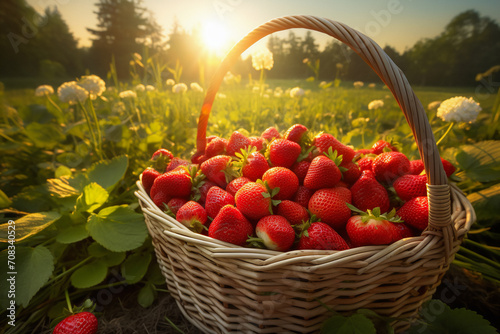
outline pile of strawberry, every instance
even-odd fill
[[[427,181],[422,160],[410,160],[390,143],[380,140],[369,149],[354,150],[327,133],[312,135],[305,126],[296,123],[282,135],[273,126],[264,131],[260,137],[248,137],[236,131],[227,139],[214,136],[208,137],[205,153],[192,155],[191,162],[175,157],[166,149],[157,150],[152,157],[153,165],[142,173],[142,184],[156,205],[193,231],[240,246],[259,247],[281,251],[296,249],[315,249],[340,250],[367,245],[382,245],[420,234],[428,225]],[[442,158],[444,169],[449,177],[454,173],[456,167]]]

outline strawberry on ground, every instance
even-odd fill
[[[267,184],[271,190],[279,187],[279,192],[273,198],[277,200],[282,200],[289,199],[295,194],[297,190],[299,185],[299,181],[297,177],[290,169],[283,167],[272,167],[264,173],[262,177],[262,181],[267,182]]]
[[[67,317],[57,324],[53,331],[53,334],[93,334],[97,333],[98,325],[97,319],[93,313],[87,312],[80,312]]]
[[[246,177],[238,177],[231,181],[227,186],[225,190],[233,196],[235,196],[236,192],[245,184],[253,181]]]
[[[206,177],[209,180],[213,182],[222,188],[225,188],[229,180],[232,169],[231,160],[232,160],[230,156],[222,155],[218,155],[207,160],[202,163],[200,167],[202,172]]]
[[[224,190],[216,186],[209,188],[206,199],[205,203],[205,207],[208,217],[215,218],[222,207],[226,205],[234,205],[235,201],[233,196]]]
[[[210,224],[208,232],[208,236],[219,240],[231,243],[236,245],[243,246],[245,245],[247,240],[253,233],[253,226],[237,208],[231,205],[226,205],[221,208],[214,220]]]
[[[301,205],[306,208],[308,208],[309,201],[311,197],[314,193],[314,190],[309,189],[304,186],[300,185],[297,190],[292,199],[292,201],[297,203]]]
[[[268,249],[279,251],[288,251],[293,245],[295,238],[295,232],[291,225],[286,218],[278,215],[270,215],[260,219],[257,224],[255,230],[257,238],[251,238],[247,240],[250,244],[255,243],[261,243]]]
[[[280,139],[281,137],[281,136],[278,130],[274,127],[270,127],[266,129],[261,135],[262,138],[270,142],[274,139]]]
[[[309,214],[306,208],[299,204],[295,202],[288,200],[283,200],[277,207],[276,214],[285,217],[291,225],[296,225],[301,224],[310,219]]]
[[[427,192],[427,175],[414,175],[408,174],[400,177],[395,180],[393,184],[393,188],[400,199],[405,202],[415,197],[422,196],[426,196]]]
[[[380,182],[386,184],[391,184],[397,177],[410,173],[410,164],[409,160],[403,153],[390,151],[392,152],[384,152],[380,154],[375,158],[373,162],[372,169],[376,179]]]
[[[308,208],[311,214],[319,218],[322,222],[327,224],[336,230],[342,229],[344,227],[351,215],[351,210],[347,207],[345,194],[342,189],[347,189],[345,188],[327,188],[316,191],[309,200]]]
[[[193,201],[190,201],[185,204],[177,211],[176,216],[176,220],[183,224],[191,230],[198,233],[207,228],[206,226],[208,221],[207,214],[206,210],[198,203]]]
[[[371,153],[378,155],[384,152],[395,151],[393,152],[398,152],[398,149],[390,143],[384,140],[379,140],[373,145],[371,149]]]
[[[342,161],[347,162],[352,161],[355,155],[355,152],[353,148],[345,145],[339,141],[333,136],[329,134],[323,133],[315,137],[313,143],[317,148],[320,153],[327,153],[331,147],[332,151],[337,151],[338,156],[342,155]]]
[[[245,217],[252,220],[258,220],[273,213],[271,207],[272,202],[271,197],[264,185],[254,182],[248,182],[237,191],[235,198],[236,207],[242,212]]]
[[[237,131],[234,131],[231,136],[228,142],[226,150],[226,154],[230,156],[234,156],[236,154],[234,153],[239,153],[241,149],[247,149],[251,144],[251,143],[250,139],[241,133]]]
[[[397,215],[408,225],[418,230],[419,231],[423,231],[428,225],[428,198],[425,196],[420,196],[412,199],[405,203],[402,207],[397,210]]]
[[[290,168],[297,160],[301,152],[301,148],[299,144],[285,139],[276,139],[269,144],[269,160],[273,166]]]
[[[310,165],[304,180],[304,186],[310,189],[315,190],[323,188],[329,188],[334,186],[341,180],[342,176],[341,172],[338,166],[342,162],[342,157],[337,156],[337,152],[332,152],[332,148],[329,148],[325,155],[321,155],[314,158]]]
[[[298,249],[331,250],[342,250],[349,249],[349,247],[345,240],[336,232],[333,228],[326,224],[321,222],[314,222],[309,225],[306,230],[301,233],[298,244]]]
[[[388,192],[375,178],[371,170],[364,170],[358,180],[351,186],[352,199],[353,205],[362,211],[372,210],[376,207],[380,207],[380,210],[384,213],[390,210],[390,202]]]

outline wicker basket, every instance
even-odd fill
[[[198,124],[200,130],[197,139],[198,152],[204,152],[208,118],[216,93],[225,74],[243,51],[260,39],[271,33],[292,28],[306,28],[325,33],[346,44],[363,58],[390,89],[401,108],[413,132],[428,178],[429,226],[421,236],[404,239],[387,246],[365,246],[342,251],[324,251],[308,250],[283,252],[239,247],[191,232],[184,226],[164,213],[152,202],[139,181],[136,195],[142,208],[161,270],[166,279],[169,290],[186,318],[205,333],[243,332],[248,333],[316,333],[330,314],[325,305],[344,314],[363,308],[374,310],[379,314],[399,318],[393,325],[400,332],[409,326],[408,318],[414,317],[422,303],[431,298],[459,247],[462,239],[476,218],[472,206],[456,186],[448,184],[430,126],[423,108],[402,72],[376,43],[364,35],[338,22],[312,16],[290,16],[272,20],[256,28],[233,47],[221,64],[207,92]]]

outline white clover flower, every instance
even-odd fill
[[[304,89],[303,89],[299,87],[295,87],[290,90],[290,97],[292,97],[292,98],[304,96],[305,92]]]
[[[376,85],[375,83],[370,83],[368,86],[368,87],[373,89],[374,87],[375,89]]]
[[[273,54],[266,48],[261,48],[252,54],[252,65],[254,69],[258,71],[264,69],[271,70],[274,64],[273,58]]]
[[[324,88],[328,83],[325,81],[321,81],[319,85],[320,88]]]
[[[66,82],[59,86],[57,92],[60,100],[65,103],[74,104],[78,102],[84,102],[87,98],[89,94],[87,90],[82,87],[78,85],[76,81],[69,81],[71,82]]]
[[[54,93],[54,90],[52,86],[48,85],[40,85],[42,86],[38,86],[35,91],[35,96],[39,97],[51,95]]]
[[[136,98],[137,96],[136,92],[131,90],[127,90],[119,93],[119,97],[123,99],[132,98]]]
[[[218,93],[217,92],[216,97],[221,99],[225,99],[227,98],[226,94],[222,93]]]
[[[372,100],[368,105],[368,109],[371,110],[375,110],[380,108],[384,106],[384,101],[382,100]]]
[[[126,111],[126,107],[124,103],[120,101],[116,103],[115,103],[112,108],[112,112],[116,114],[120,114]]]
[[[135,86],[135,90],[139,92],[143,92],[147,89],[146,88],[144,84],[139,84]]]
[[[270,95],[268,94],[263,94],[263,98],[270,98]]]
[[[226,73],[223,80],[225,84],[231,84],[235,79],[235,77],[233,73],[229,71],[229,72]]]
[[[148,85],[145,87],[146,91],[154,91],[156,88],[152,85]]]
[[[461,96],[457,96],[446,100],[442,102],[438,108],[437,112],[437,116],[441,118],[443,121],[450,122],[466,122],[471,123],[475,121],[479,113],[482,109],[479,104],[480,103],[475,102],[473,98],[466,98]]]
[[[433,110],[438,108],[442,102],[443,101],[434,101],[428,104],[428,108],[429,110]]]
[[[175,81],[172,79],[167,79],[166,81],[166,85],[169,86],[173,86],[175,85]]]
[[[358,89],[364,86],[364,83],[361,81],[355,81],[353,84],[354,88],[357,88]]]
[[[196,92],[201,92],[199,93],[203,92],[203,88],[197,83],[196,82],[192,82],[190,85],[191,90],[195,91]]]
[[[258,86],[253,86],[252,91],[254,93],[259,93],[260,91],[260,87]]]
[[[177,94],[186,92],[187,90],[188,89],[186,84],[182,83],[177,83],[179,84],[175,84],[172,88],[172,92]]]
[[[82,76],[80,80],[79,81],[79,85],[85,89],[89,94],[90,99],[94,100],[99,96],[106,90],[106,86],[104,81],[99,77],[95,75],[89,75],[87,76]]]

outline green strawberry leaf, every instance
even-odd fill
[[[88,185],[84,187],[83,192],[76,200],[76,211],[83,212],[92,212],[100,207],[108,200],[109,194],[105,189],[98,184],[93,182]]]
[[[362,314],[354,314],[354,315],[347,317],[340,315],[335,315],[325,321],[321,329],[322,334],[332,333],[341,334],[376,334],[376,330],[374,325],[372,321]]]
[[[36,234],[40,232],[52,224],[62,216],[57,212],[51,211],[49,212],[42,212],[29,214],[22,217],[16,220],[14,225],[7,222],[1,225],[0,226],[0,242],[6,243],[9,241],[8,236],[8,231],[11,231],[13,225],[15,228],[15,241],[19,242]]]
[[[143,278],[147,271],[152,258],[151,254],[142,252],[132,254],[122,263],[121,268],[121,274],[125,279],[127,283],[134,284],[138,282]]]
[[[89,235],[85,224],[79,224],[77,225],[70,226],[59,231],[56,237],[56,241],[63,244],[69,244],[77,242],[87,238]]]
[[[96,285],[102,282],[106,278],[108,270],[106,262],[102,259],[98,259],[90,263],[86,264],[79,268],[72,274],[70,279],[73,286],[77,288],[82,289],[88,288]]]
[[[156,297],[156,291],[151,283],[147,283],[144,287],[141,288],[139,292],[137,297],[137,301],[142,307],[146,308],[152,305]]]
[[[110,192],[123,177],[128,167],[128,158],[125,154],[121,156],[118,156],[110,160],[101,161],[92,165],[89,169],[87,174],[90,182],[94,182],[98,184],[103,188]]]

